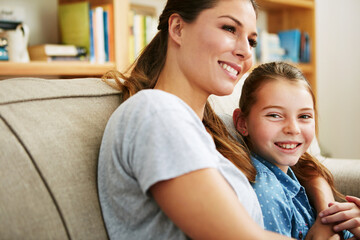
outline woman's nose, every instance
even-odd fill
[[[249,41],[247,37],[239,37],[236,42],[235,47],[234,54],[240,57],[241,57],[242,60],[246,60],[252,57],[252,48],[250,45]]]

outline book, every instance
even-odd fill
[[[89,43],[90,41],[89,58],[90,62],[94,63],[95,61],[96,63],[95,55],[94,38],[93,21],[93,12],[91,9],[89,12],[89,20],[90,18],[89,24],[90,36]]]
[[[301,35],[301,39],[300,56],[300,62],[309,63],[310,61],[310,38],[308,33],[306,32],[302,32]]]
[[[135,58],[136,57],[137,57],[145,46],[145,24],[144,26],[145,20],[145,16],[140,14],[135,13],[134,15],[133,24],[134,43]]]
[[[300,30],[296,29],[291,30],[281,31],[278,33],[280,40],[280,46],[285,49],[285,53],[283,57],[284,62],[285,61],[290,61],[296,63],[300,62],[300,50],[301,34]]]
[[[105,47],[106,61],[115,61],[115,51],[114,30],[114,18],[113,11],[114,13],[113,4],[107,3],[109,4],[105,4],[95,5],[93,6],[101,7],[103,8],[104,24],[104,41]]]
[[[130,10],[128,14],[129,33],[128,42],[129,47],[128,58],[130,63],[133,63],[135,59],[135,50],[134,27],[134,16],[135,12],[132,10]]]
[[[59,17],[59,22],[61,38],[61,42],[64,44],[72,44],[78,46],[85,47],[88,53],[90,46],[90,26],[89,28],[90,23],[89,14],[90,8],[88,2],[78,2],[74,3],[63,3],[59,5],[58,13]]]
[[[104,28],[103,13],[103,8],[101,7],[96,7],[92,9],[92,21],[94,41],[94,45],[95,61],[98,63],[104,63],[106,59],[105,52]]]
[[[28,50],[30,57],[31,60],[48,60],[48,57],[55,56],[73,56],[71,57],[80,56],[84,56],[88,53],[87,52],[85,47],[80,47],[73,45],[50,44],[49,44],[43,44],[39,45],[36,45],[30,46],[29,45]]]
[[[48,62],[63,61],[89,61],[89,58],[86,56],[51,56],[47,57],[46,61]]]
[[[105,60],[107,63],[109,60],[109,40],[108,17],[108,13],[105,9],[103,12],[103,26],[104,42]]]
[[[278,34],[270,33],[266,32],[268,31],[262,30],[259,36],[259,40],[258,41],[259,45],[258,49],[260,50],[258,54],[258,60],[262,63],[274,61],[281,61],[285,53],[285,49],[281,48],[280,45],[280,39]]]

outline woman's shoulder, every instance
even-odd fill
[[[192,109],[184,102],[176,96],[167,92],[161,90],[151,89],[145,89],[147,90],[142,90],[132,96],[121,104],[120,107],[132,111],[136,109],[141,109],[142,112],[147,111],[154,113],[160,111],[192,111]]]
[[[156,126],[159,122],[176,127],[175,125],[181,125],[181,123],[188,122],[199,127],[203,126],[200,120],[192,109],[182,100],[178,97],[165,91],[150,89],[145,90],[141,90],[123,102],[112,115],[110,121],[117,125],[120,124],[129,127],[129,126],[138,128],[141,124],[150,127],[155,124]]]

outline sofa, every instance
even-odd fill
[[[97,193],[97,160],[103,132],[108,119],[121,102],[121,93],[109,86],[98,78],[58,79],[49,80],[37,78],[15,78],[0,81],[0,216],[0,239],[108,239],[102,216]],[[340,159],[323,159],[324,163],[334,174],[336,183],[342,193],[360,197],[360,160]],[[218,114],[227,114],[231,120],[231,112],[236,105],[240,87],[237,86],[236,90],[231,96],[223,97],[212,97],[211,102]],[[314,154],[321,156],[317,146],[314,146]]]

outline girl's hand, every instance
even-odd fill
[[[334,232],[332,228],[333,225],[326,225],[321,223],[321,219],[318,217],[313,225],[308,232],[306,236],[305,240],[342,240],[340,234]]]
[[[327,209],[319,213],[319,217],[321,218],[322,223],[328,223],[335,224],[333,230],[337,232],[344,230],[348,230],[353,233],[356,239],[360,239],[360,199],[356,197],[348,196],[345,199],[349,202],[337,203],[339,202],[330,203]]]

